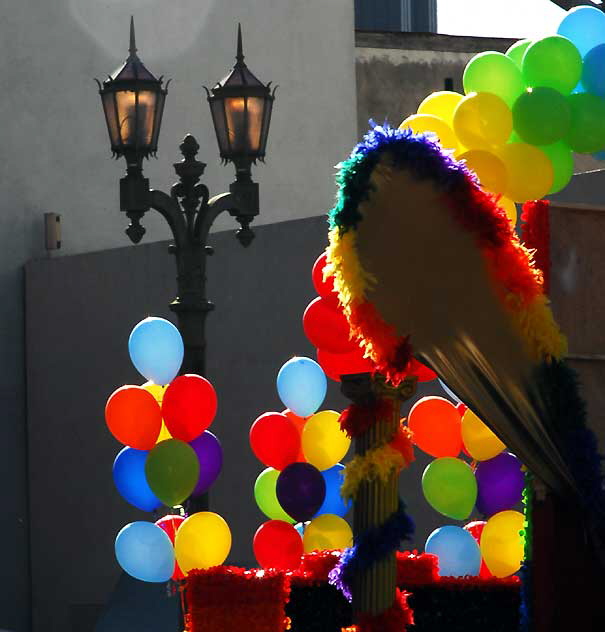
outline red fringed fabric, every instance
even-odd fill
[[[413,625],[414,621],[413,612],[408,604],[407,599],[409,593],[397,589],[395,600],[392,606],[381,614],[374,616],[363,613],[359,614],[358,624],[352,627],[360,632],[404,632],[408,626]]]
[[[188,610],[186,618],[186,628],[188,632],[232,632],[236,630],[245,630],[249,632],[284,632],[290,623],[285,614],[285,603],[289,600],[290,582],[288,575],[278,571],[248,570],[236,567],[220,566],[204,570],[194,570],[189,573],[186,584],[186,598]]]
[[[544,291],[547,295],[549,291],[550,269],[550,239],[549,206],[550,204],[548,200],[537,200],[526,202],[522,208],[522,213],[521,236],[527,248],[535,251],[534,258],[535,264],[542,272],[544,283]]]
[[[393,414],[393,403],[391,399],[376,399],[363,405],[357,404],[352,404],[343,411],[339,417],[339,421],[341,428],[349,438],[354,438],[362,435],[368,431],[377,421],[391,418]]]
[[[439,582],[438,565],[438,560],[437,556],[425,553],[419,554],[415,551],[411,552],[396,552],[397,576],[397,585],[402,586],[423,585]]]
[[[305,584],[328,583],[328,573],[335,567],[339,560],[342,551],[338,550],[322,550],[304,554],[301,559],[301,563],[298,569],[292,573],[292,583]]]

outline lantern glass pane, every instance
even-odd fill
[[[119,147],[121,145],[119,133],[117,116],[113,92],[107,92],[102,95],[102,103],[106,119],[107,126],[111,144],[113,148]]]
[[[156,151],[157,149],[158,141],[162,118],[165,100],[166,95],[162,92],[156,93],[157,104],[156,111],[154,116],[153,127],[153,136],[151,146],[151,150]]]
[[[251,154],[256,154],[259,152],[261,145],[261,138],[264,104],[264,99],[260,97],[248,97],[247,102],[248,130],[247,128],[248,136],[247,142],[248,144],[248,152]]]
[[[225,99],[225,109],[228,135],[230,147],[233,154],[243,154],[248,153],[248,140],[247,136],[245,110],[245,97],[231,97]]]
[[[272,110],[273,102],[273,98],[267,98],[264,103],[263,122],[261,136],[261,142],[259,152],[262,156],[264,156],[266,148]]]
[[[210,101],[211,113],[221,156],[226,157],[230,154],[230,148],[227,130],[227,125],[224,108],[224,100],[219,98]]]
[[[150,146],[152,141],[154,126],[156,93],[152,91],[138,91],[138,105],[135,91],[121,91],[116,93],[119,133],[124,146],[140,148]]]

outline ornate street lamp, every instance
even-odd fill
[[[149,188],[149,180],[143,176],[142,159],[156,154],[167,87],[147,69],[137,55],[133,21],[131,17],[129,56],[124,65],[99,86],[113,155],[126,158],[126,175],[120,180],[120,208],[131,220],[126,232],[133,243],[139,243],[145,232],[140,220],[149,209],[154,209],[163,215],[170,227],[174,241],[169,250],[176,256],[178,295],[169,307],[176,313],[185,348],[182,373],[205,374],[205,319],[214,306],[205,296],[206,258],[213,251],[206,243],[211,226],[219,214],[227,210],[241,224],[235,236],[247,247],[254,237],[249,225],[259,211],[258,184],[251,179],[251,165],[264,158],[274,96],[269,85],[262,84],[246,66],[242,49],[241,27],[238,31],[236,64],[230,73],[207,93],[222,161],[235,164],[236,178],[227,191],[210,199],[208,188],[199,182],[206,165],[195,158],[200,147],[193,136],[187,135],[179,147],[184,158],[173,166],[180,180],[171,187],[170,195]]]

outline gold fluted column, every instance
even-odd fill
[[[366,373],[342,376],[341,392],[355,404],[363,406],[379,400],[389,399],[393,402],[391,419],[376,419],[367,432],[355,439],[355,455],[363,455],[368,451],[389,442],[393,437],[400,423],[400,408],[401,402],[412,397],[416,389],[416,377],[408,377],[397,388],[387,384],[382,376]],[[396,558],[394,551],[354,578],[352,589],[353,612],[376,615],[386,610],[392,605],[395,598],[396,582]],[[385,483],[379,479],[361,483],[354,505],[354,524],[353,529],[355,537],[367,530],[382,525],[398,508],[398,484],[399,472],[395,471]]]

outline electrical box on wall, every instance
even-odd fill
[[[53,250],[60,249],[61,245],[61,215],[56,213],[49,212],[44,214],[45,226],[45,246],[46,250]]]

